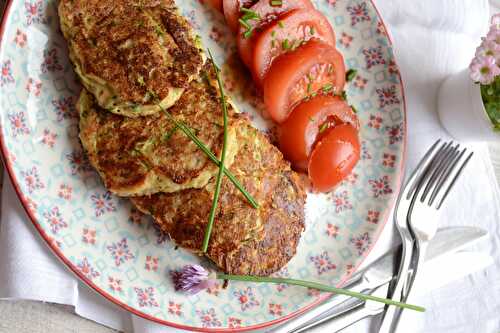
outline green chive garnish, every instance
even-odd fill
[[[205,232],[202,248],[202,252],[207,253],[210,238],[212,231],[219,199],[220,191],[222,183],[224,172],[224,165],[226,156],[227,146],[227,132],[228,128],[227,105],[226,103],[223,85],[220,76],[220,72],[211,53],[210,49],[208,49],[209,56],[215,71],[220,93],[221,104],[223,113],[224,132],[223,137],[223,146],[221,154],[221,158],[219,166],[219,171],[217,177],[212,206],[210,211],[209,220]]]
[[[244,28],[248,29],[251,29],[252,28],[249,23],[241,18],[239,20],[240,26],[241,24]]]
[[[255,18],[260,18],[260,15],[256,12],[250,9],[249,9],[242,7],[240,11],[244,14],[244,17],[248,19]]]
[[[342,92],[340,96],[343,100],[347,100],[347,95],[346,91],[342,91]]]
[[[326,83],[322,89],[325,94],[329,92],[333,89],[333,84],[329,83],[327,85]]]
[[[283,50],[288,50],[290,48],[289,41],[288,39],[284,39],[282,42],[282,46]]]
[[[210,160],[218,166],[220,166],[220,161],[210,149],[196,136],[190,128],[183,123],[178,121],[165,109],[160,105],[159,106],[166,116],[187,136],[199,147],[201,151],[205,153]],[[224,173],[243,195],[252,206],[257,209],[259,206],[255,200],[246,190],[243,186],[236,178],[231,172],[224,167]]]
[[[346,78],[347,82],[349,82],[353,80],[356,76],[357,74],[357,70],[353,69],[349,69],[346,74]]]
[[[319,129],[319,132],[320,134],[324,132],[328,127],[328,123],[324,123]]]
[[[253,29],[251,30],[246,31],[243,35],[245,39],[247,39],[251,37],[253,33]]]
[[[175,133],[177,131],[179,127],[176,124],[171,130],[164,135],[163,140],[163,141],[167,141],[170,140],[170,139]]]
[[[219,273],[215,274],[217,279],[226,280],[263,283],[268,283],[283,284],[294,285],[342,295],[354,297],[362,300],[379,302],[384,304],[398,306],[396,307],[404,308],[420,312],[425,312],[425,308],[418,306],[399,302],[374,296],[333,287],[314,282],[285,278],[264,277],[233,275]]]
[[[307,93],[310,94],[312,93],[312,84],[310,81],[307,86]]]
[[[250,38],[253,32],[254,28],[249,22],[251,20],[260,20],[260,15],[256,12],[250,9],[249,9],[242,7],[240,11],[240,12],[244,14],[242,16],[239,20],[240,25],[242,25],[246,30],[243,34],[244,38]]]
[[[271,0],[270,4],[272,5],[270,6],[282,6],[283,2],[282,4],[282,0]]]

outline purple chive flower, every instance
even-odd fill
[[[500,74],[500,68],[496,63],[496,59],[492,56],[488,56],[486,57],[478,57],[474,58],[470,66],[470,75],[473,81],[478,82],[484,85],[492,83],[496,76]]]
[[[215,273],[211,273],[199,265],[186,265],[182,270],[178,271],[172,271],[171,276],[173,280],[176,291],[182,291],[187,292],[191,294],[195,294],[203,290],[214,286],[216,278]]]

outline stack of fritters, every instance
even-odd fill
[[[220,96],[212,64],[207,62],[189,26],[177,10],[172,0],[99,0],[62,0],[59,7],[62,29],[68,40],[71,58],[84,86],[77,107],[80,113],[80,138],[92,164],[100,174],[106,187],[112,192],[120,196],[130,197],[139,210],[151,215],[159,226],[179,245],[196,252],[200,251],[213,199],[218,168],[161,109],[168,109],[168,113],[191,129],[210,150],[220,158],[224,133]],[[294,254],[304,226],[305,193],[298,175],[292,171],[280,152],[235,109],[228,99],[229,109],[228,144],[226,158],[226,166],[260,204],[258,209],[253,208],[241,193],[226,176],[223,180],[219,203],[207,256],[226,273],[268,275],[283,267]]]

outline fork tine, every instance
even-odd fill
[[[459,145],[458,145],[451,149],[453,142],[450,141],[446,148],[446,150],[439,161],[436,161],[436,166],[429,180],[426,185],[420,200],[424,202],[426,198],[429,193],[433,188],[437,181],[443,173],[450,160],[455,154],[456,151],[458,151]]]
[[[461,174],[473,156],[475,152],[471,152],[466,159],[462,164],[455,174],[439,202],[435,208],[439,210],[453,187],[456,183]]]
[[[447,152],[450,145],[450,142],[446,143],[443,143],[440,147],[438,151],[434,154],[425,168],[423,169],[419,179],[414,185],[414,190],[412,194],[407,197],[413,201],[417,199],[416,198],[422,193],[422,188],[424,188],[427,182],[435,171],[436,169],[436,165],[440,165],[439,164],[443,157]]]
[[[428,169],[436,155],[440,154],[444,146],[444,144],[435,152],[436,147],[441,143],[441,139],[438,139],[428,150],[415,169],[409,179],[405,187],[408,192],[405,199],[410,200],[420,182],[421,177],[423,176]]]
[[[433,191],[429,200],[429,206],[432,206],[443,185],[447,179],[449,175],[456,167],[466,152],[467,149],[464,148],[461,152],[459,151],[458,151],[454,154],[453,155],[452,160],[448,163],[447,170],[446,169],[441,175]]]

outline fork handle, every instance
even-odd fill
[[[393,292],[390,298],[397,301],[401,301],[403,299],[405,286],[406,286],[408,274],[410,267],[412,258],[413,250],[413,244],[412,237],[409,233],[407,234],[402,234],[402,240],[401,263],[399,267],[398,275],[394,289],[393,287]],[[393,332],[392,329],[393,323],[396,318],[398,314],[398,309],[394,306],[388,306],[384,314],[381,325],[379,329],[379,333],[389,333]]]
[[[419,272],[423,266],[425,259],[427,251],[428,246],[428,242],[422,241],[416,243],[416,247],[414,257],[413,267],[413,271],[408,280],[406,289],[406,293],[403,292],[402,302],[407,302],[409,298],[413,296],[414,286],[417,285],[418,287],[418,281],[417,277]],[[396,331],[403,311],[403,309],[397,309],[392,325],[394,332]]]

